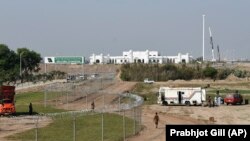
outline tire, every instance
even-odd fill
[[[168,104],[168,102],[167,101],[163,101],[162,105],[163,103],[163,106],[167,106]]]
[[[185,105],[188,106],[190,106],[190,104],[191,106],[190,101],[185,101]]]
[[[229,105],[229,103],[225,103],[228,105]]]

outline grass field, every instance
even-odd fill
[[[16,104],[15,102],[16,110],[16,114],[19,115],[23,115],[28,114],[29,107],[28,109],[28,107],[30,103],[32,103],[34,114],[43,113],[49,113],[60,112],[64,112],[65,110],[60,109],[56,109],[50,106],[46,106],[46,109],[43,104],[44,97],[44,93],[42,92],[32,92],[34,93],[29,93],[17,94],[15,97]],[[53,93],[49,93],[50,97],[48,98],[52,98],[57,94]]]
[[[45,141],[66,141],[73,140],[74,131],[73,128],[73,117],[70,115],[66,116],[62,117],[64,118],[58,117],[53,118],[53,122],[50,125],[43,128],[39,128],[38,131],[38,140]],[[100,114],[91,114],[89,115],[81,116],[77,116],[75,122],[76,124],[75,129],[75,133],[76,141],[92,141],[101,140],[102,136],[102,115]],[[104,114],[103,117],[103,128],[104,126],[103,133],[104,137],[103,135],[105,141],[118,141],[123,140],[123,117],[115,114]],[[30,141],[35,140],[35,129],[26,132],[17,134],[12,136],[9,136],[8,139],[13,140],[20,140]],[[126,136],[130,136],[133,135],[134,131],[134,121],[128,118],[125,118],[125,122],[126,128],[125,132]]]
[[[125,133],[126,137],[133,135],[135,129],[137,130],[139,129],[138,122],[136,122],[132,119],[125,117],[125,131],[124,133],[123,126],[123,116],[115,114],[111,114],[105,113],[103,116],[103,136],[105,141],[118,141],[123,140],[124,134]],[[51,117],[53,122],[47,126],[42,128],[38,128],[38,140],[45,141],[66,141],[73,140],[73,119],[72,115],[67,115],[62,117],[62,116]],[[102,114],[90,112],[90,113],[83,115],[76,115],[75,125],[75,129],[76,141],[92,141],[101,140],[102,134]],[[56,109],[51,106],[44,107],[43,103],[44,97],[44,92],[38,92],[34,93],[25,93],[16,95],[16,105],[17,115],[28,115],[28,106],[31,101],[32,103],[35,114],[48,113],[52,113],[65,112],[65,110],[60,109]],[[31,140],[35,140],[36,135],[35,133],[35,129],[33,129],[25,132],[6,137],[11,140],[23,140],[27,141]],[[54,93],[48,93],[49,98],[53,99],[56,94]],[[136,123],[136,129],[134,127]]]

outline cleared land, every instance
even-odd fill
[[[149,141],[165,141],[165,125],[168,124],[250,124],[250,113],[249,109],[250,105],[242,105],[230,106],[223,105],[219,107],[209,108],[210,107],[192,106],[188,107],[184,106],[162,106],[155,103],[156,98],[156,94],[160,86],[183,87],[206,87],[209,83],[210,87],[207,89],[209,95],[214,95],[216,90],[220,90],[222,93],[222,95],[231,90],[238,90],[244,93],[244,97],[249,99],[250,93],[250,81],[247,79],[239,79],[232,76],[225,80],[214,81],[210,80],[202,80],[182,81],[182,80],[163,82],[158,82],[151,85],[146,85],[142,84],[136,85],[137,82],[121,82],[120,80],[109,86],[100,91],[103,93],[109,91],[113,93],[119,93],[123,91],[131,91],[135,92],[140,95],[144,96],[146,100],[142,112],[142,118],[143,130],[139,134],[128,139],[130,141],[136,141],[140,140]],[[4,126],[6,127],[1,126],[0,131],[0,140],[4,140],[3,137],[8,135],[12,135],[18,132],[22,132],[26,129],[30,129],[34,128],[34,124],[28,124],[24,126],[17,124],[14,126]],[[82,108],[86,105],[85,100],[73,101],[69,106],[71,110],[78,110]],[[153,122],[153,117],[155,112],[159,112],[160,120],[160,126],[156,129]],[[103,101],[96,99],[97,97],[93,95],[93,97],[89,97],[89,101],[94,100],[96,101],[97,107],[101,105]],[[1,123],[9,123],[13,122],[11,118],[1,118]],[[115,98],[112,94],[111,97],[106,100],[112,105],[112,102]],[[29,116],[24,117],[19,117],[20,122],[25,122]],[[1,128],[9,128],[8,133],[2,132]],[[46,126],[45,122],[46,123],[50,124],[50,119],[44,119],[44,126]],[[209,117],[214,117],[215,121],[209,121]],[[90,103],[88,103],[86,107],[90,107]],[[59,106],[56,108],[64,108]],[[33,120],[28,121],[33,123]],[[95,94],[96,96],[99,92]]]

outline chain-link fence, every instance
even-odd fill
[[[114,79],[115,75],[114,73],[107,73],[105,74],[98,74],[101,76],[95,77],[91,77],[86,80],[77,81],[73,81],[69,83],[56,83],[48,85],[44,90],[44,107],[48,106],[46,105],[55,106],[55,107],[62,106],[59,108],[63,108],[67,110],[73,110],[75,109],[74,105],[70,104],[79,101],[84,105],[82,105],[82,108],[87,108],[88,103],[93,102],[89,100],[94,100],[96,99],[92,97],[97,97],[101,95],[102,91],[101,90],[110,86],[115,83]]]
[[[122,110],[118,112],[99,113],[99,112],[90,111],[72,112],[53,114],[41,116],[28,116],[20,118],[21,117],[15,117],[7,120],[12,122],[0,122],[0,135],[1,140],[12,140],[35,141],[71,141],[105,141],[103,140],[116,141],[125,140],[128,136],[136,135],[141,129],[141,107],[135,107],[129,110]],[[13,135],[9,136],[5,138],[1,138],[5,135],[8,135],[8,133],[12,133]],[[14,134],[13,133],[18,133]]]
[[[106,74],[106,76],[99,77],[82,81],[69,83],[55,83],[47,86],[44,91],[44,99],[43,104],[45,108],[51,106],[60,109],[65,109],[67,112],[45,114],[41,114],[33,116],[22,116],[7,118],[0,118],[0,137],[1,141],[4,140],[42,141],[99,141],[117,141],[124,140],[129,137],[138,133],[142,128],[141,123],[142,111],[141,106],[143,102],[142,98],[136,95],[131,94],[128,92],[117,92],[116,88],[111,85],[115,83],[114,77],[110,74]]]

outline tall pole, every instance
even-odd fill
[[[21,57],[22,53],[20,53],[20,78],[22,74],[22,64]]]
[[[204,51],[205,45],[204,41],[205,35],[204,36],[205,30],[205,15],[201,15],[203,16],[203,61],[205,61],[205,52]]]

